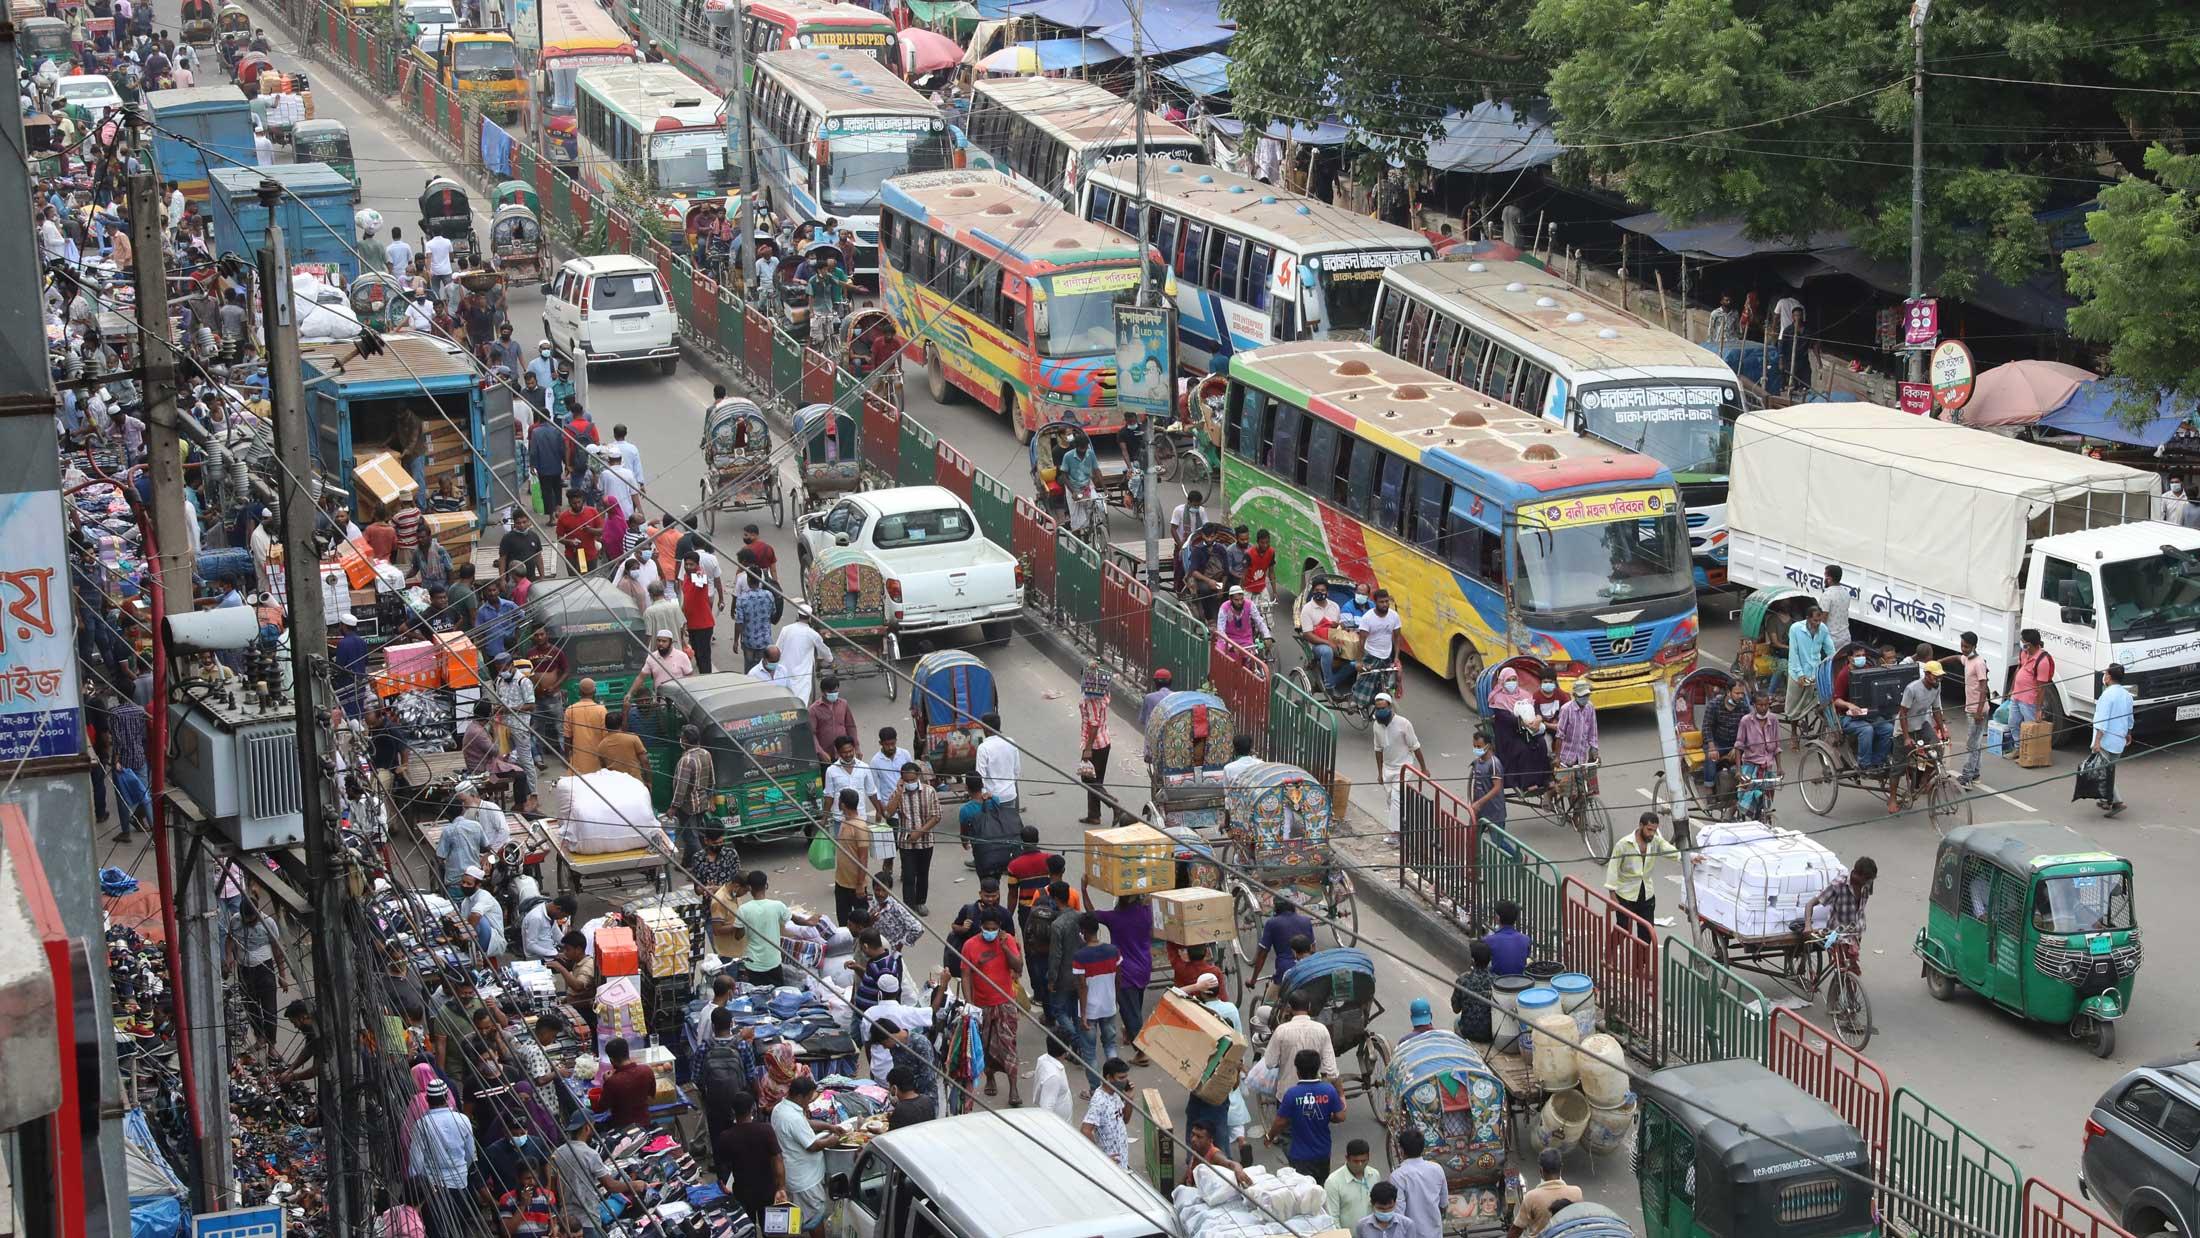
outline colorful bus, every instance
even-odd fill
[[[625,0],[641,37],[655,41],[662,54],[697,80],[714,88],[729,88],[735,79],[733,50],[737,12],[747,60],[745,76],[754,77],[756,58],[765,52],[793,48],[839,49],[887,63],[891,57],[896,26],[890,18],[857,4],[814,0],[750,0],[737,6],[735,0]]]
[[[1727,576],[1726,497],[1734,421],[1740,414],[1740,381],[1718,356],[1629,312],[1613,307],[1537,265],[1520,261],[1479,260],[1425,264],[1386,271],[1376,309],[1374,339],[1384,350],[1504,402],[1542,415],[1609,444],[1650,456],[1675,475],[1685,508],[1696,583],[1703,589],[1723,587]]]
[[[878,275],[878,211],[882,186],[889,178],[947,168],[952,154],[948,128],[938,109],[875,59],[822,50],[789,50],[762,54],[751,87],[751,122],[757,147],[756,165],[767,205],[783,219],[819,222],[831,217],[853,240],[850,270],[860,287],[874,288]]]
[[[1140,218],[1136,159],[1120,159],[1090,169],[1081,182],[1077,205],[1079,214],[1149,241],[1171,270],[1182,364],[1199,372],[1212,372],[1231,354],[1277,342],[1357,337],[1369,328],[1381,276],[1387,269],[1431,260],[1432,243],[1420,232],[1386,224],[1221,168],[1148,155],[1145,191],[1149,218]]]
[[[1238,354],[1230,360],[1223,428],[1222,495],[1231,520],[1274,535],[1277,578],[1300,593],[1310,572],[1334,572],[1390,591],[1402,615],[1403,654],[1452,680],[1471,705],[1482,668],[1522,654],[1543,659],[1567,681],[1586,675],[1601,706],[1648,703],[1655,683],[1685,675],[1696,663],[1698,619],[1686,539],[1672,475],[1656,461],[1582,438],[1361,342],[1301,341]]]
[[[575,79],[580,179],[592,190],[614,194],[637,193],[652,198],[666,223],[690,230],[724,217],[729,190],[737,185],[738,169],[728,148],[721,98],[668,64],[636,64],[580,69]]]
[[[882,298],[902,336],[923,360],[931,396],[942,403],[967,395],[1007,416],[1019,443],[1052,420],[1076,419],[1096,430],[1118,429],[1113,306],[1136,296],[1140,254],[1122,236],[1064,213],[1054,202],[998,171],[950,170],[897,178],[887,183],[881,216]]]
[[[522,66],[534,79],[535,106],[541,109],[546,152],[553,162],[566,166],[577,165],[580,159],[575,114],[577,106],[576,75],[583,68],[628,65],[640,59],[634,44],[609,11],[593,0],[530,0],[541,5],[540,21],[516,20],[511,31],[520,50]]]
[[[1133,155],[1136,151],[1135,110],[1131,102],[1089,81],[1048,77],[980,78],[973,85],[969,111],[964,123],[963,166],[1001,169],[1065,203],[1073,201],[1082,173],[1103,160]],[[1200,138],[1156,112],[1147,113],[1147,143],[1150,156],[1167,161],[1203,161],[1207,154]]]

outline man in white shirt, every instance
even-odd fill
[[[631,515],[637,511],[635,499],[646,483],[640,451],[637,445],[628,440],[628,427],[622,423],[613,426],[613,441],[608,447],[615,458],[601,474],[602,488],[606,496],[618,498],[623,508]]]
[[[275,161],[273,144],[263,128],[255,128],[253,139],[256,165],[262,167],[273,166]]]
[[[1358,617],[1355,625],[1364,637],[1363,658],[1371,663],[1387,663],[1395,660],[1397,634],[1402,626],[1402,618],[1393,606],[1391,595],[1386,589],[1377,589],[1373,595],[1374,609]]]
[[[1049,1034],[1046,1043],[1046,1050],[1037,1061],[1034,1074],[1035,1088],[1033,1105],[1038,1109],[1053,1112],[1067,1123],[1075,1125],[1073,1103],[1065,1061],[1073,1051],[1070,1044],[1060,1036]]]
[[[806,703],[810,700],[816,671],[820,665],[830,668],[834,660],[831,649],[808,621],[812,613],[807,603],[797,606],[797,616],[780,630],[775,641],[782,664],[786,669],[790,686],[798,698]]]
[[[855,789],[861,804],[861,809],[866,819],[870,818],[871,810],[872,770],[860,760],[859,745],[852,735],[842,735],[834,741],[835,760],[826,766],[823,775],[823,796],[828,808],[840,802],[840,790]]]
[[[1001,718],[997,712],[989,712],[980,719],[988,734],[978,745],[975,757],[976,771],[983,780],[984,793],[1000,804],[1009,805],[1017,801],[1021,758],[1016,745],[1001,733]]]
[[[440,294],[449,281],[453,273],[452,260],[452,243],[447,237],[431,236],[424,243],[424,251],[427,256],[432,287]]]
[[[787,687],[792,691],[794,687],[793,677],[786,664],[782,659],[780,648],[776,644],[766,648],[763,659],[749,668],[747,673],[753,677]]]
[[[541,961],[554,957],[577,909],[577,901],[569,892],[537,904],[524,915],[520,924],[522,953],[525,958]]]
[[[470,866],[465,870],[461,882],[462,895],[458,910],[476,935],[476,940],[484,954],[493,957],[503,955],[505,946],[502,908],[483,885],[487,875],[479,866]]]
[[[479,784],[469,780],[459,784],[458,791],[465,815],[482,825],[483,850],[493,856],[512,839],[507,818],[501,805],[482,796]]]
[[[386,248],[387,266],[389,273],[402,279],[409,272],[416,252],[412,245],[402,240],[402,228],[392,227],[390,236],[390,240]]]
[[[1850,590],[1843,582],[1843,569],[1838,565],[1828,565],[1824,570],[1825,588],[1820,599],[1825,615],[1825,624],[1832,637],[1834,647],[1837,652],[1851,641],[1849,612],[1852,595]]]
[[[832,1204],[825,1189],[826,1166],[823,1148],[840,1134],[836,1127],[810,1119],[806,1106],[815,1098],[818,1083],[809,1076],[798,1076],[788,1086],[786,1097],[772,1107],[770,1123],[779,1145],[782,1160],[785,1193],[800,1212],[800,1232],[806,1234],[822,1232]]]

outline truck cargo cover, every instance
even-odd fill
[[[2001,607],[2011,604],[2027,543],[2034,537],[2150,517],[2160,479],[2153,473],[1865,403],[1807,405],[1745,414],[1736,424],[1729,517],[1732,528],[1911,581],[1929,582],[1948,593]]]

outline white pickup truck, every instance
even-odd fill
[[[842,543],[873,557],[885,578],[890,618],[902,636],[983,623],[987,640],[1005,639],[1009,623],[1022,612],[1024,585],[1022,566],[1010,552],[982,537],[972,509],[950,490],[936,486],[913,486],[859,492],[845,496],[826,511],[804,517],[799,524],[798,554],[805,572],[818,551]]]

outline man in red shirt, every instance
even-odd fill
[[[604,1048],[612,1069],[599,1080],[601,1101],[608,1113],[608,1126],[612,1128],[649,1126],[650,1107],[656,1095],[657,1083],[652,1069],[630,1059],[627,1041],[623,1037],[612,1039]]]
[[[750,553],[757,568],[776,583],[777,552],[761,535],[758,524],[748,524],[742,532],[742,546]]]
[[[712,589],[709,580],[701,571],[699,559],[692,554],[681,559],[678,577],[681,604],[696,672],[705,675],[712,674],[712,645],[715,618]]]
[[[1262,529],[1256,535],[1253,546],[1247,551],[1245,578],[1242,583],[1248,594],[1257,601],[1266,601],[1276,559],[1276,552],[1269,531]]]
[[[568,491],[568,507],[559,513],[555,522],[555,532],[566,560],[575,574],[585,573],[595,564],[603,525],[602,515],[579,489]]]
[[[1020,1105],[1019,1087],[1020,1067],[1017,1049],[1019,1009],[1014,1000],[1016,978],[1023,970],[1023,954],[1013,935],[1004,931],[1008,915],[1006,908],[988,907],[980,917],[980,931],[961,944],[964,983],[969,1003],[980,1010],[985,1060],[985,1095],[997,1095],[996,1075],[1007,1073],[1010,1106]]]
[[[1018,913],[1018,932],[1023,933],[1030,908],[1052,879],[1048,865],[1049,855],[1039,845],[1040,834],[1037,828],[1027,824],[1021,830],[1021,849],[1008,863],[1005,870],[1007,878],[1012,882]]]

